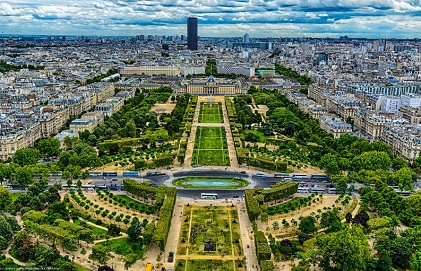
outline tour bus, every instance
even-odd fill
[[[326,188],[322,187],[320,187],[316,186],[312,188],[312,192],[319,192],[324,193],[326,192]]]
[[[293,181],[294,180],[299,179],[306,179],[307,177],[307,175],[305,174],[294,173],[292,176]]]
[[[274,177],[277,178],[289,178],[290,176],[290,174],[288,173],[274,173]]]
[[[300,193],[309,193],[310,191],[308,187],[299,187],[297,192]]]
[[[256,173],[256,177],[265,178],[266,178],[266,175],[263,173]]]
[[[218,197],[219,196],[215,193],[201,193],[201,198],[204,199],[217,199]]]
[[[330,188],[328,188],[328,193],[331,194],[336,194],[337,193],[337,189],[334,187]]]
[[[413,194],[413,192],[408,190],[407,191],[403,190],[403,191],[398,188],[394,188],[394,191],[398,194],[402,196],[408,196],[412,194]]]
[[[325,174],[311,174],[311,178],[314,179],[328,179],[328,176]]]

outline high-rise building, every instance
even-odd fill
[[[246,33],[243,37],[243,42],[245,43],[249,43],[250,42],[249,35]]]
[[[189,17],[187,20],[187,49],[192,50],[197,50],[198,48],[198,19],[193,17]]]

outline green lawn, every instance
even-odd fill
[[[74,263],[76,267],[76,271],[91,271],[91,269],[85,267],[77,264],[75,263]]]
[[[199,123],[223,123],[222,108],[221,104],[219,103],[215,103],[211,105],[207,103],[201,103],[199,117]]]
[[[130,238],[119,238],[121,239],[116,239],[99,243],[99,245],[103,245],[109,247],[111,251],[112,251],[120,255],[126,256],[126,255],[134,253],[134,254],[138,255],[138,259],[140,259],[143,255],[145,251],[143,251],[142,247],[139,243],[138,241],[131,241]]]
[[[234,255],[240,257],[242,253],[239,228],[238,226],[238,219],[235,208],[234,207],[230,208],[235,211],[235,215],[228,207],[210,207],[212,208],[186,206],[183,213],[186,214],[182,221],[180,241],[178,248],[178,253],[185,256],[187,252],[185,248],[188,246],[188,255],[233,255],[232,246],[234,249]],[[216,251],[212,252],[208,252],[204,251],[204,246],[206,242],[216,243]],[[188,231],[190,223],[191,219],[191,232]],[[231,233],[233,238],[233,246],[231,243]]]
[[[94,237],[96,240],[103,239],[108,235],[108,231],[97,227],[89,224],[87,224],[86,227],[90,229],[94,235]],[[75,224],[80,225],[82,221],[77,219],[72,222]]]
[[[200,150],[195,149],[193,153],[192,162],[193,165],[203,165],[207,164],[211,166],[229,166],[230,164],[228,150],[208,150],[204,149]]]
[[[196,271],[200,270],[213,271],[245,271],[244,261],[240,260],[233,261],[213,260],[177,260],[175,267],[175,271]],[[187,268],[185,267],[187,263]]]
[[[198,127],[196,134],[196,140],[194,146],[194,150],[192,160],[192,164],[208,164],[214,166],[229,166],[230,164],[228,149],[227,143],[225,135],[225,127]]]
[[[14,192],[12,193],[11,194],[12,202],[16,201],[18,197],[22,194],[24,193],[18,192],[19,193]]]

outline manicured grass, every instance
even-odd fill
[[[75,263],[74,263],[76,267],[76,271],[91,271],[91,269],[85,267],[77,264]]]
[[[238,219],[235,208],[220,207],[205,207],[185,206],[183,214],[185,214],[181,227],[180,239],[178,249],[178,254],[183,255],[187,255],[187,245],[188,247],[188,255],[221,255],[230,255],[241,256],[242,252],[241,245],[241,241],[238,223]],[[206,242],[216,243],[216,251],[212,252],[208,252],[204,251],[204,246]],[[231,243],[231,234],[232,237],[233,245]],[[189,232],[189,226],[191,229]]]
[[[229,166],[230,164],[229,156],[227,148],[228,148],[226,139],[225,134],[225,127],[198,127],[196,134],[196,138],[192,160],[192,164],[208,164],[214,166]]]
[[[196,271],[201,270],[212,271],[216,270],[221,271],[245,271],[244,262],[241,260],[230,261],[214,260],[177,260],[175,267],[175,271]],[[187,263],[187,268],[185,267]]]
[[[106,237],[108,235],[108,231],[97,227],[89,224],[87,224],[86,227],[90,229],[94,235],[96,240],[102,239]],[[73,223],[79,225],[81,224],[81,220],[76,219],[76,220],[73,221]]]
[[[197,137],[200,138],[212,137],[211,138],[225,137],[225,129],[222,127],[198,127],[197,130]]]
[[[192,164],[202,165],[207,164],[211,166],[229,166],[230,164],[228,150],[194,150],[192,160]]]
[[[234,178],[212,177],[184,177],[186,178],[182,178],[174,180],[173,183],[175,186],[187,188],[201,188],[199,189],[207,188],[211,188],[234,189],[247,186],[248,182],[244,180],[238,178]],[[208,182],[216,181],[214,182],[225,182],[230,184],[226,186],[202,185],[195,185],[190,183],[195,181]]]
[[[24,193],[17,193],[13,192],[15,193],[11,193],[12,203],[17,200],[18,197],[22,194]]]
[[[126,256],[127,255],[132,253],[137,254],[139,259],[143,256],[144,252],[139,244],[139,242],[130,240],[130,238],[119,238],[121,239],[116,239],[99,243],[99,245],[103,245],[109,247],[111,251],[112,251],[120,255]]]
[[[199,123],[223,123],[222,108],[220,103],[215,103],[211,105],[207,103],[201,103],[199,117]]]
[[[227,143],[225,137],[203,137],[205,138],[200,138],[200,140],[197,140],[196,139],[194,148],[197,149],[206,149],[214,150],[227,149]]]

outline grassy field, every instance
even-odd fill
[[[236,209],[227,207],[203,207],[185,206],[184,211],[185,216],[181,226],[181,235],[177,253],[180,255],[221,255],[219,256],[226,255],[241,256],[242,251],[241,246],[241,241],[238,223],[238,219]],[[207,242],[216,243],[216,251],[212,252],[208,252],[204,251],[204,247]]]
[[[193,158],[192,159],[192,164],[207,164],[217,166],[229,166],[230,164],[228,149],[227,143],[225,135],[225,128],[221,127],[198,127],[196,134],[196,140],[194,146]]]
[[[86,224],[85,228],[86,227],[88,228],[92,231],[95,240],[103,239],[108,235],[108,231],[97,227],[92,225]],[[72,222],[75,224],[80,225],[82,221],[78,219],[77,219]]]
[[[175,271],[196,271],[200,270],[213,271],[245,271],[244,264],[242,260],[229,261],[215,260],[178,260],[175,267]]]
[[[247,181],[237,178],[210,177],[186,177],[184,178],[180,178],[173,181],[173,183],[175,186],[187,188],[197,188],[204,189],[202,188],[225,189],[236,189],[238,188],[247,186],[249,184]],[[207,182],[220,182],[229,183],[226,185],[219,185],[221,186],[213,185],[206,185]],[[202,183],[199,185],[195,184],[191,184],[191,182],[195,182],[198,181]]]
[[[199,123],[223,123],[222,108],[221,104],[219,103],[214,103],[211,105],[208,103],[201,103],[199,117]]]
[[[132,241],[128,238],[119,238],[121,239],[116,239],[99,243],[98,245],[103,245],[108,247],[114,252],[118,254],[123,256],[134,253],[134,254],[138,255],[138,259],[139,259],[143,256],[144,252],[141,245],[140,246],[138,241]]]

